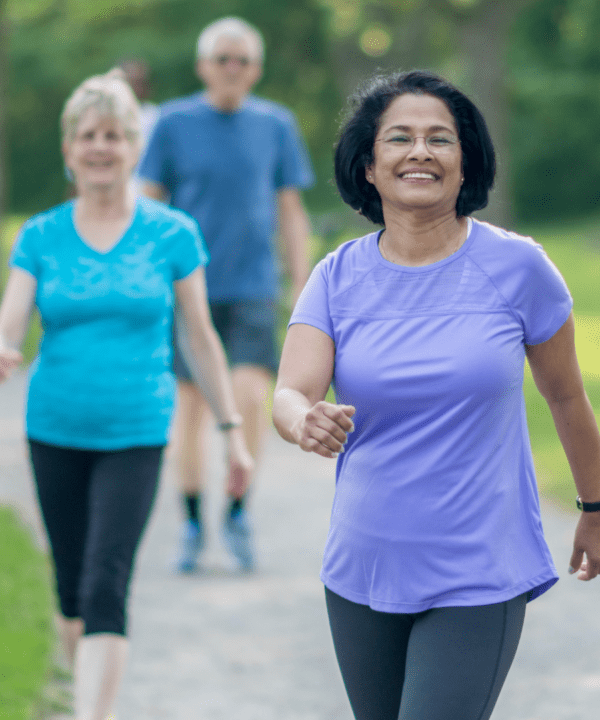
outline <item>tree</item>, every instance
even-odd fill
[[[508,70],[507,63],[509,36],[512,25],[523,10],[532,4],[533,0],[444,0],[439,3],[441,10],[451,13],[458,32],[460,52],[460,62],[463,66],[465,84],[470,94],[485,117],[495,145],[497,156],[497,175],[494,189],[490,195],[489,205],[480,215],[495,224],[511,227],[514,221],[513,198],[511,189],[509,128],[510,100],[508,92]]]
[[[146,60],[154,72],[155,99],[161,101],[198,90],[200,84],[194,74],[194,52],[198,33],[208,23],[225,15],[239,15],[256,24],[266,37],[267,57],[264,77],[258,89],[259,93],[289,105],[296,112],[316,166],[320,183],[307,196],[315,209],[335,202],[333,190],[327,181],[331,165],[331,147],[340,100],[334,76],[329,67],[322,9],[311,0],[280,0],[276,3],[257,3],[251,0],[122,0],[9,0],[12,42],[9,129],[11,133],[10,163],[20,171],[14,174],[10,205],[21,212],[33,212],[59,201],[64,191],[64,178],[59,148],[58,120],[63,103],[73,88],[87,76],[107,70],[125,56],[139,56]]]
[[[3,285],[4,277],[7,271],[7,263],[4,254],[4,248],[5,214],[7,206],[7,197],[8,171],[6,159],[6,136],[5,132],[6,122],[6,115],[5,111],[7,95],[6,88],[7,58],[7,48],[8,34],[6,29],[5,8],[5,0],[0,0],[0,285]]]
[[[316,166],[319,183],[307,196],[312,213],[331,209],[331,235],[339,233],[341,203],[331,185],[333,144],[343,100],[359,82],[377,71],[427,67],[437,70],[471,95],[486,117],[498,151],[499,170],[496,187],[482,216],[501,225],[511,225],[513,214],[522,220],[593,211],[600,199],[600,145],[593,143],[600,120],[600,3],[596,0],[301,0],[280,0],[276,3],[252,0],[81,0],[0,0],[5,3],[10,29],[7,129],[10,134],[8,165],[13,168],[9,205],[15,211],[34,212],[62,199],[64,180],[59,147],[58,119],[63,102],[75,85],[92,73],[103,72],[126,54],[144,57],[155,71],[155,97],[159,101],[196,90],[199,84],[193,73],[193,52],[197,33],[207,23],[228,13],[245,17],[263,30],[267,43],[266,73],[258,92],[293,107],[298,116]]]
[[[336,0],[319,0],[329,11],[330,33],[336,61],[335,66],[343,87],[349,90],[361,80],[381,68],[387,70],[426,67],[434,69],[455,82],[471,96],[484,114],[496,146],[498,158],[498,174],[488,207],[481,214],[484,218],[501,225],[510,225],[512,221],[512,196],[510,188],[508,130],[509,102],[507,94],[507,71],[506,60],[510,28],[518,14],[535,0],[403,0],[365,0],[355,3],[341,3]]]
[[[0,228],[1,230],[4,213],[6,208],[7,169],[6,164],[5,121],[6,95],[7,48],[8,35],[6,26],[5,11],[6,0],[0,0]]]

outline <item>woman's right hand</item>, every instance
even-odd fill
[[[351,419],[355,412],[354,406],[333,404],[325,401],[319,401],[295,424],[291,431],[296,443],[306,452],[313,452],[327,458],[336,458],[340,452],[343,452],[348,433],[354,431],[354,424]]]
[[[0,382],[8,379],[14,369],[22,362],[23,358],[22,354],[18,351],[12,348],[5,347],[0,349]]]

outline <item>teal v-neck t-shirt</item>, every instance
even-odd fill
[[[147,198],[139,198],[130,227],[108,252],[99,252],[84,242],[77,232],[73,218],[75,204],[72,200],[28,220],[20,231],[11,258],[11,266],[28,272],[37,280],[36,301],[44,332],[38,355],[30,369],[25,431],[30,439],[64,447],[107,450],[164,444],[167,440],[175,396],[175,383],[170,367],[174,284],[208,261],[208,254],[196,222],[184,213]]]

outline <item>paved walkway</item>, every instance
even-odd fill
[[[352,720],[333,654],[318,572],[333,490],[333,464],[289,445],[271,432],[253,500],[260,560],[259,572],[244,578],[227,569],[227,558],[218,541],[218,522],[222,499],[219,482],[213,482],[209,501],[210,533],[205,572],[187,577],[176,576],[171,569],[179,518],[170,462],[166,462],[160,496],[140,553],[131,601],[132,652],[120,702],[120,720]],[[548,505],[543,508],[546,533],[562,579],[553,590],[529,606],[525,628],[518,654],[492,720],[592,720],[600,715],[600,579],[588,585],[566,575],[576,516],[558,512]],[[23,375],[17,375],[0,389],[0,502],[16,505],[43,543],[26,463],[21,426]],[[221,471],[216,460],[210,474],[216,481]]]

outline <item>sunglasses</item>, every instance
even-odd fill
[[[225,54],[221,54],[216,56],[212,58],[213,62],[221,66],[226,66],[229,62],[234,62],[238,64],[243,67],[246,67],[252,63],[251,59],[245,56],[241,56]]]

